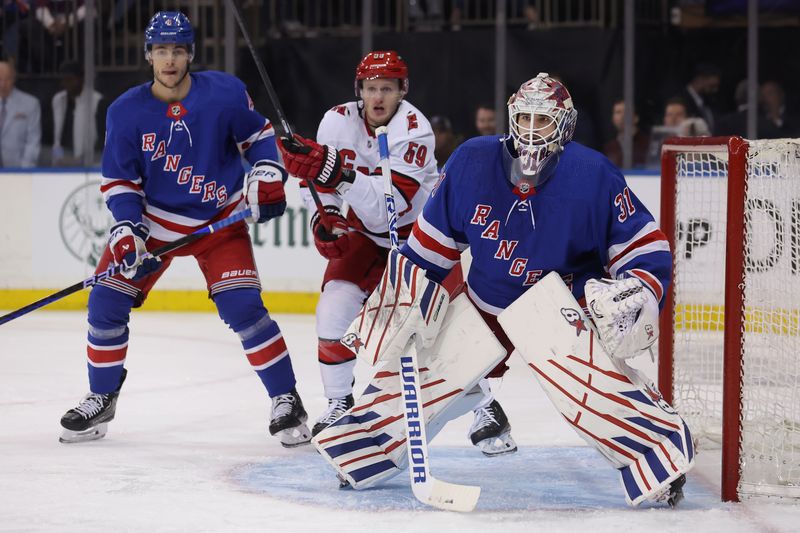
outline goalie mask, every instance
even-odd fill
[[[562,83],[552,78],[546,73],[539,73],[536,77],[522,84],[518,91],[508,99],[508,108],[510,139],[514,143],[510,154],[516,158],[512,175],[517,175],[517,180],[524,179],[538,186],[551,175],[565,146],[572,138],[575,128],[577,116],[570,94]]]

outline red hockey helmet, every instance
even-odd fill
[[[356,69],[355,86],[356,97],[360,97],[360,87],[363,80],[382,78],[396,79],[401,80],[401,91],[407,94],[409,85],[408,76],[408,68],[404,60],[394,51],[375,51],[369,53],[361,60]]]

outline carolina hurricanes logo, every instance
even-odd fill
[[[587,329],[584,322],[581,318],[579,312],[574,309],[570,308],[561,308],[560,312],[567,322],[571,325],[576,328],[576,336],[579,336],[582,331],[587,331]]]
[[[354,333],[350,333],[341,338],[340,343],[342,344],[355,353],[358,354],[359,349],[364,345],[358,336]]]
[[[415,113],[411,113],[407,115],[408,125],[408,129],[409,133],[412,129],[414,129],[418,127],[418,120]]]

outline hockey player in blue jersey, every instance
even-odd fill
[[[111,261],[126,266],[124,273],[96,285],[89,296],[88,367],[90,393],[62,417],[62,442],[77,442],[102,438],[114,414],[119,393],[126,376],[125,363],[129,335],[128,324],[131,308],[140,306],[152,287],[176,256],[194,256],[205,277],[209,294],[220,316],[239,337],[248,360],[273,400],[269,431],[288,447],[309,442],[306,413],[296,389],[291,359],[277,323],[271,318],[261,300],[260,283],[246,224],[241,222],[155,259],[147,252],[248,207],[252,210],[251,222],[264,222],[282,215],[286,206],[283,186],[287,175],[279,161],[271,123],[255,111],[243,83],[231,75],[213,71],[189,73],[194,53],[194,31],[187,17],[179,12],[160,12],[151,18],[145,32],[144,55],[153,68],[153,81],[128,90],[113,103],[107,114],[107,134],[102,162],[102,193],[116,222],[111,228],[108,246],[96,269],[103,272]],[[253,166],[246,176],[240,157],[244,156]]]
[[[523,84],[508,102],[510,135],[476,137],[462,144],[449,159],[432,194],[400,252],[425,270],[428,277],[440,282],[458,262],[461,252],[470,248],[472,261],[467,281],[469,297],[509,354],[515,349],[497,321],[497,315],[546,274],[557,271],[578,301],[585,306],[585,293],[601,278],[611,288],[605,291],[608,305],[618,305],[634,292],[641,296],[634,304],[638,319],[624,330],[625,336],[595,310],[593,317],[606,343],[618,346],[617,357],[634,356],[656,342],[657,315],[671,277],[671,254],[667,240],[646,208],[631,191],[619,170],[598,152],[571,141],[578,115],[565,85],[543,73]],[[685,477],[678,478],[665,496],[672,503],[678,500]],[[501,376],[507,368],[503,362],[490,375]]]

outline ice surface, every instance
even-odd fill
[[[559,418],[529,372],[514,355],[510,373],[494,388],[510,419],[520,453],[490,459],[482,456],[466,439],[469,416],[450,423],[432,444],[432,473],[444,481],[481,485],[483,491],[476,512],[461,515],[426,508],[413,499],[405,476],[396,477],[384,487],[366,491],[339,490],[332,471],[310,446],[288,451],[266,432],[269,403],[260,382],[250,369],[234,334],[213,314],[134,313],[127,365],[129,374],[107,437],[97,442],[68,445],[58,443],[60,416],[86,393],[85,313],[38,311],[0,327],[0,531],[97,531],[216,532],[263,531],[278,532],[435,531],[440,533],[542,531],[589,531],[593,533],[649,531],[713,532],[798,531],[800,505],[754,501],[727,505],[718,501],[718,458],[701,454],[685,488],[686,500],[677,510],[648,506],[627,508],[616,472]],[[316,343],[312,316],[277,316],[292,354],[300,392],[312,419],[325,408],[316,361]]]

